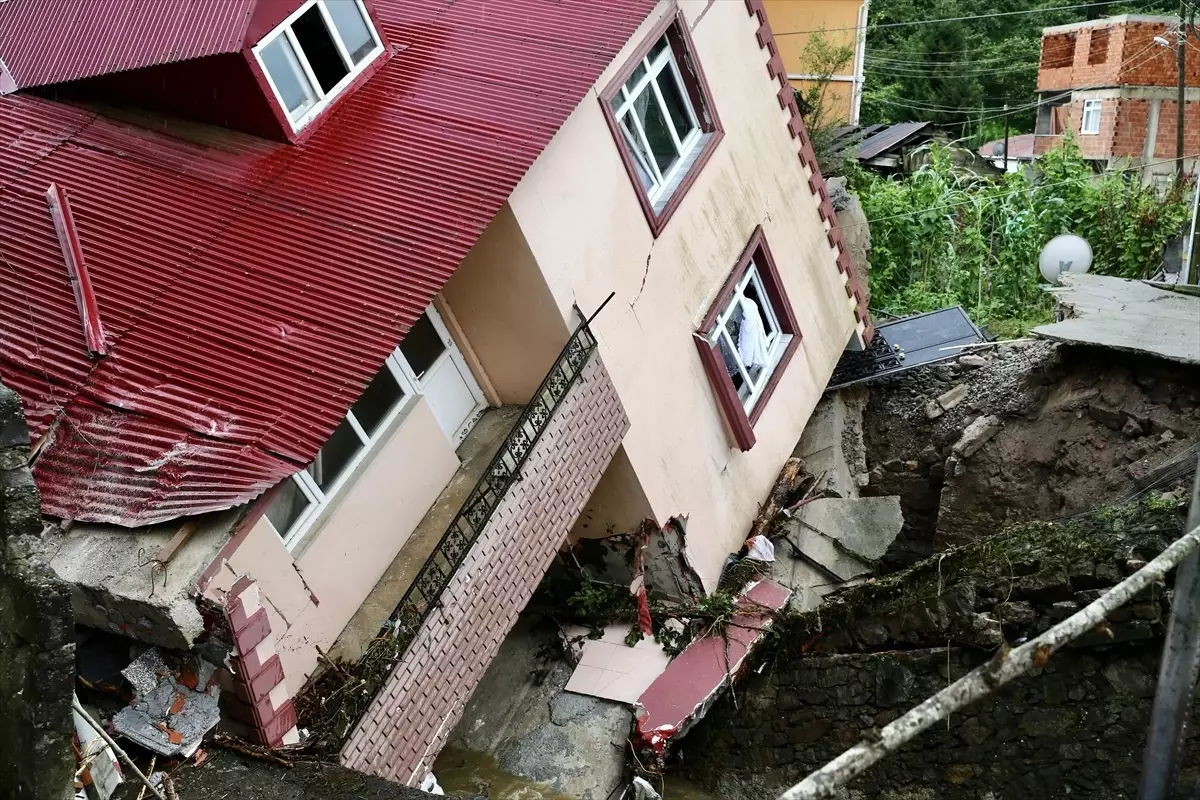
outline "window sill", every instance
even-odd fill
[[[703,134],[689,153],[683,165],[679,168],[663,193],[653,204],[639,182],[634,187],[654,238],[659,236],[698,177],[724,135],[723,130],[716,130]],[[622,157],[633,181],[637,181],[635,169],[622,149]]]

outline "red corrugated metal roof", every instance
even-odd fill
[[[0,377],[23,396],[34,435],[50,434],[34,468],[46,511],[51,515],[134,526],[244,503],[309,461],[396,343],[461,261],[525,172],[655,3],[650,0],[459,0],[451,5],[415,0],[375,0],[375,15],[398,52],[302,146],[279,144],[224,130],[177,139],[33,96],[0,97],[0,295],[10,302],[0,320]],[[44,193],[52,181],[67,190],[102,317],[110,355],[91,362]]]
[[[256,0],[9,0],[0,4],[0,92],[80,79],[114,72],[240,50]]]

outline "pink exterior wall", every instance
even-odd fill
[[[407,539],[458,468],[459,461],[424,399],[418,399],[395,425],[392,432],[359,467],[350,484],[341,491],[325,515],[290,554],[267,519],[261,517],[207,588],[206,595],[221,602],[238,578],[248,577],[257,581],[290,692],[296,694],[318,663],[317,647],[327,649],[365,599]]]
[[[342,750],[343,765],[410,785],[419,784],[457,723],[469,697],[541,579],[630,425],[600,357],[594,354],[581,377],[560,406],[523,467],[521,480],[513,485],[443,594],[440,606],[428,619]]]
[[[855,301],[847,296],[847,275],[839,270],[807,169],[798,156],[799,140],[789,133],[790,114],[779,106],[780,83],[768,71],[769,52],[758,43],[759,22],[743,2],[683,1],[683,10],[726,135],[657,239],[653,238],[598,102],[590,96],[577,107],[510,197],[510,205],[565,319],[571,319],[573,302],[590,311],[615,290],[616,296],[593,323],[602,355],[632,422],[624,450],[659,523],[675,515],[688,516],[689,557],[709,587],[714,586],[726,554],[737,549],[784,462],[793,449],[840,355],[856,330]],[[734,445],[693,341],[693,334],[754,231],[761,223],[804,338],[754,429],[758,444],[744,454]],[[674,5],[663,1],[596,84],[602,90],[661,17],[674,12]]]

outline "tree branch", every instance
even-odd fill
[[[1161,554],[1095,601],[1074,615],[1023,645],[1010,651],[1002,647],[993,659],[926,700],[882,729],[875,741],[863,740],[779,796],[778,800],[818,800],[832,797],[836,790],[934,724],[956,711],[996,691],[999,687],[1034,668],[1043,666],[1054,652],[1103,622],[1108,614],[1127,603],[1155,582],[1159,581],[1188,555],[1200,548],[1200,525],[1167,547]]]

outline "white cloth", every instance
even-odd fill
[[[747,557],[754,560],[765,562],[774,562],[774,544],[765,536],[761,535],[757,535],[748,542],[748,552]]]
[[[633,778],[632,785],[635,800],[661,800],[661,796],[653,787],[649,782],[639,776]]]
[[[764,369],[767,365],[768,359],[766,335],[760,312],[756,303],[748,298],[742,297],[740,301],[740,307],[742,315],[738,338],[738,354],[743,364],[748,368],[758,367]]]

